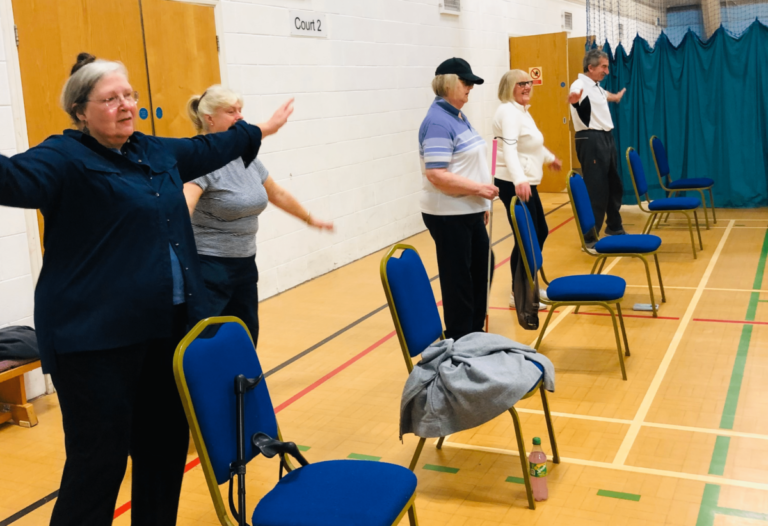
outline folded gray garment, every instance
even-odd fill
[[[400,438],[407,433],[412,433],[425,438],[444,436],[481,425],[509,409],[534,387],[542,375],[542,371],[536,363],[543,369],[543,385],[549,391],[554,391],[554,367],[550,360],[532,348],[499,335],[478,332],[467,335],[456,341],[449,339],[439,341],[429,346],[422,354],[422,359],[413,369],[404,387],[401,403]]]
[[[35,330],[31,327],[25,326],[12,326],[0,329],[0,360],[39,359],[40,356],[36,334]]]

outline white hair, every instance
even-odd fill
[[[207,132],[207,124],[202,116],[207,115],[213,115],[218,109],[232,106],[237,103],[243,106],[243,99],[240,94],[226,87],[217,84],[210,87],[201,95],[195,95],[190,98],[187,104],[187,112],[189,117],[198,133]]]
[[[61,105],[64,110],[71,118],[76,125],[79,121],[77,114],[82,112],[90,94],[97,83],[105,76],[112,73],[120,73],[128,80],[128,72],[124,65],[120,62],[97,59],[79,67],[79,63],[74,66],[73,72],[64,85],[60,100]]]

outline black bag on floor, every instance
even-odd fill
[[[15,360],[26,359],[39,359],[40,355],[35,331],[32,327],[24,326],[12,326],[0,329],[0,360],[7,360],[11,359]]]

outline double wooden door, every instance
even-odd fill
[[[220,73],[213,7],[168,0],[13,0],[13,14],[18,36],[18,48],[29,145],[33,146],[71,126],[68,115],[61,109],[59,101],[62,89],[79,52],[88,52],[99,58],[121,61],[127,68],[132,86],[139,92],[139,118],[136,123],[136,131],[168,137],[182,137],[194,135],[194,128],[186,116],[186,103],[190,96],[220,82]],[[39,217],[41,241],[43,237],[43,220]]]

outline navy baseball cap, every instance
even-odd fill
[[[455,57],[444,61],[437,68],[434,75],[455,74],[461,79],[469,83],[481,85],[485,80],[473,74],[469,64],[466,60]]]

